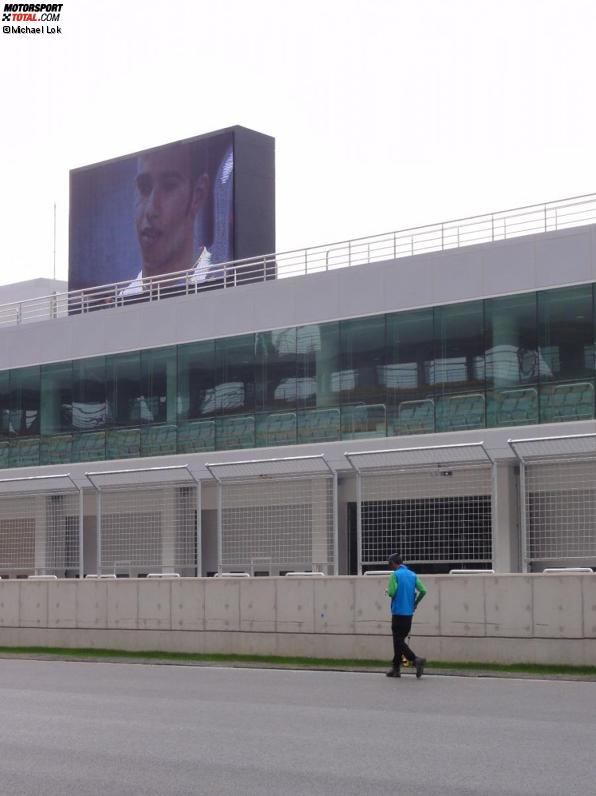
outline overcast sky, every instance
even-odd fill
[[[297,248],[596,191],[595,146],[596,3],[592,0],[335,0],[211,0],[64,0],[60,36],[0,36],[2,107],[0,122],[2,162],[0,284],[53,274],[53,203],[57,203],[57,277],[68,276],[68,171],[72,168],[238,123],[276,137],[277,197],[277,251]]]

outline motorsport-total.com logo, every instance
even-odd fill
[[[2,18],[3,25],[2,30],[4,34],[62,34],[62,28],[56,23],[60,22],[61,15],[64,4],[48,4],[32,3],[26,4],[5,3],[3,7]]]

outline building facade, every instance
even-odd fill
[[[224,570],[273,575],[300,568],[347,574],[382,567],[389,552],[399,549],[420,571],[443,572],[459,567],[517,571],[569,565],[596,566],[596,435],[595,411],[596,227],[577,214],[564,224],[554,223],[545,209],[544,231],[495,232],[494,224],[487,242],[453,239],[452,227],[441,227],[441,245],[423,246],[411,235],[413,254],[395,246],[364,256],[362,242],[348,245],[349,258],[337,263],[332,249],[310,269],[285,271],[280,255],[276,280],[68,315],[55,300],[36,313],[0,290],[0,541],[0,568],[8,577],[37,573],[142,575],[167,571],[202,575]]]

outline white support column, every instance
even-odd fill
[[[84,578],[84,500],[83,489],[79,487],[79,511],[78,520],[79,524],[78,533],[79,554],[78,558],[79,564],[79,578]]]
[[[35,525],[35,553],[34,562],[35,574],[46,574],[47,560],[47,541],[48,519],[47,514],[46,495],[36,495],[32,498],[34,509],[33,513]]]
[[[360,472],[356,470],[357,500],[357,575],[362,575],[362,476]]]
[[[177,524],[177,508],[180,497],[178,487],[165,486],[160,489],[162,497],[160,509],[161,517],[161,557],[162,571],[167,572],[173,572],[176,568],[176,536],[178,531]]]
[[[217,483],[217,559],[218,573],[223,572],[223,492],[223,488],[221,483],[219,480]]]
[[[338,478],[337,471],[334,470],[333,475],[333,489],[332,493],[333,507],[333,553],[334,557],[333,570],[333,574],[337,576],[339,573],[339,551],[338,508]]]
[[[521,530],[521,564],[522,572],[528,572],[527,543],[527,534],[528,530],[527,525],[526,475],[526,465],[524,461],[520,461],[520,477],[519,481],[520,489],[520,508]]]
[[[96,537],[97,553],[96,557],[97,563],[97,574],[102,575],[102,560],[101,556],[102,552],[102,501],[101,490],[97,488],[96,495]]]
[[[491,568],[496,569],[495,565],[497,557],[498,541],[497,510],[498,502],[497,498],[498,490],[498,478],[497,465],[494,460],[491,465]]]
[[[323,478],[315,478],[310,481],[312,522],[311,531],[312,568],[319,567],[326,573],[329,568],[328,535],[329,510],[328,499],[328,477]]]
[[[202,482],[198,481],[195,488],[196,490],[196,501],[195,505],[196,515],[196,577],[202,577],[202,520],[201,516],[202,506]]]

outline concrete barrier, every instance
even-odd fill
[[[114,580],[0,581],[0,647],[21,645],[210,652],[357,658],[389,658],[391,654],[390,620],[385,576],[364,577],[213,579],[184,578],[168,580],[124,579]],[[435,660],[515,662],[596,665],[596,574],[560,575],[424,576],[428,593],[415,614],[411,645],[420,654]]]

